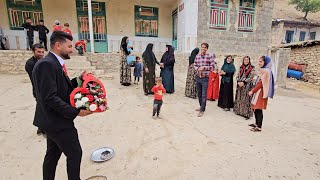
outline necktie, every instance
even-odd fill
[[[62,65],[63,70],[68,77],[68,74],[65,64]]]

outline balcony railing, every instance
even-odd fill
[[[209,27],[213,29],[218,29],[225,30],[227,28],[228,12],[228,8],[215,7],[211,7],[213,8],[210,11],[210,22]]]
[[[31,17],[33,21],[34,26],[35,25],[39,24],[39,22],[42,18],[42,12],[32,11],[25,11],[19,10],[9,9],[9,16],[11,28],[13,28],[22,29],[21,25],[22,25],[27,17]]]
[[[238,26],[238,31],[249,32],[253,32],[254,28],[254,24],[255,16],[254,11],[249,11],[241,10],[243,11],[239,11]]]

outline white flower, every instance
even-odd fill
[[[84,102],[83,102],[79,100],[75,103],[77,109],[78,108],[79,108],[84,106]]]
[[[96,111],[97,107],[97,105],[95,104],[91,104],[89,107],[90,111]]]
[[[82,99],[81,97],[81,101],[84,103],[88,102],[90,100],[86,97],[83,97]]]
[[[81,94],[79,93],[77,93],[74,97],[74,99],[80,99],[81,98]]]

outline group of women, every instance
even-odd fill
[[[207,98],[209,100],[218,100],[218,106],[222,108],[226,111],[230,111],[232,107],[235,114],[242,116],[247,120],[255,114],[256,124],[249,124],[252,128],[251,130],[255,132],[261,131],[262,121],[263,117],[262,110],[266,109],[268,97],[273,97],[274,89],[274,82],[271,67],[271,58],[267,56],[260,57],[258,63],[261,71],[257,72],[258,76],[257,81],[253,80],[256,74],[255,67],[251,64],[251,60],[249,56],[245,56],[236,76],[236,92],[235,99],[233,94],[234,78],[236,71],[234,64],[234,59],[229,55],[224,59],[224,63],[219,72],[216,64],[209,78]],[[194,60],[199,52],[199,48],[195,48],[189,57],[189,67],[187,77],[185,92],[186,97],[196,98],[196,84],[195,79],[196,75],[196,71],[194,67]]]
[[[229,55],[224,59],[224,63],[219,72],[216,63],[211,73],[208,84],[208,100],[218,100],[218,106],[229,112],[232,107],[235,114],[242,116],[247,119],[255,115],[256,123],[248,125],[252,127],[251,130],[255,132],[261,131],[263,116],[262,110],[267,109],[267,101],[269,97],[272,98],[274,93],[274,82],[271,68],[271,59],[267,56],[260,57],[258,62],[260,69],[257,80],[255,82],[254,77],[256,73],[255,68],[251,63],[251,60],[249,56],[245,56],[236,76],[236,94],[234,99],[233,93],[234,77],[236,70],[234,63],[234,59]],[[161,70],[160,75],[162,78],[163,85],[167,93],[172,93],[175,91],[174,86],[174,66],[175,62],[174,49],[171,45],[166,45],[166,51],[163,55],[160,62],[157,59],[153,51],[153,44],[149,43],[142,55],[143,63],[143,86],[144,94],[147,95],[152,94],[151,90],[155,83],[155,71],[156,65],[159,65]],[[131,52],[127,50],[129,41],[129,37],[123,37],[120,48],[121,52],[120,73],[120,83],[125,86],[131,85],[131,68],[127,62],[127,57]],[[195,48],[192,52],[189,58],[189,65],[186,84],[185,93],[186,96],[192,98],[196,98],[197,94],[196,89],[196,70],[194,67],[194,62],[196,57],[199,53],[199,48]]]
[[[145,95],[153,94],[151,90],[155,83],[155,77],[156,65],[159,65],[161,70],[160,75],[162,78],[162,82],[165,89],[167,93],[174,93],[175,89],[174,88],[174,66],[175,62],[174,49],[171,45],[166,45],[166,51],[159,62],[156,57],[153,51],[153,44],[149,43],[146,48],[142,55],[143,63],[143,89]],[[127,50],[129,41],[129,37],[126,36],[122,38],[120,49],[121,56],[120,69],[120,81],[121,85],[127,86],[131,85],[131,68],[127,62],[127,58],[131,53]],[[133,47],[130,48],[133,49]]]

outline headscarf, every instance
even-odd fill
[[[254,67],[251,63],[251,58],[249,56],[245,56],[243,59],[243,62],[241,66],[240,67],[240,73],[239,75],[241,78],[244,72],[247,78],[248,76]],[[247,58],[249,59],[249,62],[246,66],[244,63],[244,59]]]
[[[234,64],[234,60],[231,55],[227,56],[224,60],[224,63],[221,69],[222,70],[227,73],[234,73],[236,70]],[[231,77],[228,77],[224,75],[223,77],[222,75],[221,81],[224,83],[229,83],[231,81]],[[229,63],[227,63],[227,61],[228,57],[231,57],[232,59],[233,60]]]
[[[152,50],[153,46],[153,44],[151,43],[149,43],[146,48],[142,56],[147,64],[152,64],[157,62],[156,59],[156,58]]]
[[[272,63],[271,62],[271,58],[268,56],[262,56],[261,58],[265,59],[264,60],[264,64],[262,68],[261,69],[261,75],[257,79],[256,83],[260,80],[262,81],[263,89],[263,98],[269,98],[267,97],[273,98],[274,94],[274,79],[273,74],[271,68]],[[261,89],[259,89],[254,95],[252,99],[252,103],[254,106],[257,102]]]
[[[194,63],[196,56],[199,52],[199,48],[195,48],[191,53],[191,55],[189,57],[189,66]]]
[[[168,51],[166,51],[163,55],[161,59],[161,63],[164,63],[165,65],[168,64],[171,66],[173,66],[175,62],[174,49],[171,45],[166,45],[167,49],[168,47]]]
[[[127,42],[125,41],[129,38],[126,36],[122,38],[121,42],[120,49],[122,48],[122,50],[126,53],[124,54],[129,55],[130,53],[129,51],[128,53],[127,46]]]

